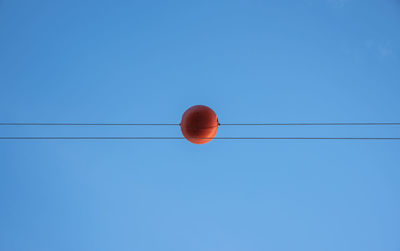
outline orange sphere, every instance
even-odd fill
[[[219,124],[217,116],[215,112],[210,108],[206,106],[202,105],[197,105],[191,107],[185,111],[182,117],[182,120],[180,124],[182,133],[185,138],[191,142],[195,144],[204,144],[209,142],[216,136]]]

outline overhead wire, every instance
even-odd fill
[[[190,138],[193,139],[205,139],[228,140],[373,140],[400,140],[400,138],[390,137],[378,138],[380,137],[216,137],[214,138]],[[183,137],[0,137],[0,140],[175,140],[188,139]]]
[[[400,125],[400,123],[378,123],[374,122],[358,123],[350,122],[338,123],[334,122],[336,123],[250,123],[240,124],[234,123],[236,124],[231,124],[225,123],[219,125],[230,126],[379,126],[396,125]]]
[[[338,122],[334,122],[322,123],[319,122],[315,123],[220,123],[219,126],[379,126],[400,125],[400,123],[396,122]],[[179,123],[34,123],[30,122],[26,123],[4,122],[6,123],[0,123],[0,126],[179,126]]]
[[[181,124],[165,123],[0,123],[0,126],[176,126]]]
[[[400,125],[400,123],[394,122],[336,122],[322,123],[318,122],[316,123],[220,123],[219,126],[387,126]],[[215,137],[216,140],[371,140],[369,141],[378,140],[400,140],[400,138],[392,137]],[[0,137],[0,140],[170,140],[187,139],[184,137],[76,137],[70,136],[72,137]],[[6,122],[0,124],[0,126],[180,126],[180,124],[174,123],[60,123],[34,123],[30,122],[26,123]],[[195,138],[198,139],[211,139],[209,138]]]

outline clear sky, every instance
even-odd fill
[[[183,111],[192,105],[203,104],[215,109],[221,123],[311,122],[400,122],[400,2],[395,0],[324,0],[272,1],[252,0],[198,1],[0,0],[0,122],[161,123],[179,123]],[[214,141],[205,145],[195,145],[183,140],[173,141],[0,141],[0,251],[89,251],[129,250],[146,251],[296,251],[400,251],[400,142],[276,141]],[[287,127],[275,128],[221,127],[218,136],[400,137],[400,127]],[[104,128],[0,127],[0,136],[181,136],[179,127]]]

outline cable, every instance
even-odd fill
[[[149,123],[144,124],[136,123],[87,123],[0,123],[0,126],[176,126],[180,124],[173,124],[163,123],[165,124]]]
[[[333,123],[223,123],[218,125],[223,126],[381,126],[396,125],[400,125],[400,123],[381,123],[377,122],[355,123],[350,122],[338,123]],[[0,126],[178,126],[181,124],[171,123],[0,123]]]
[[[185,137],[0,137],[0,140],[177,140],[186,139]],[[400,138],[392,138],[394,137],[386,138],[382,138],[360,137],[336,137],[338,138],[332,137],[216,137],[214,138],[192,138],[195,139],[204,139],[227,140],[400,140]]]
[[[369,123],[371,122],[363,123],[355,123],[349,122],[351,123],[344,122],[346,123],[264,123],[256,124],[258,123],[244,124],[221,124],[219,125],[230,126],[338,126],[336,125],[343,126],[376,126],[380,125],[384,126],[389,125],[400,125],[400,123]]]

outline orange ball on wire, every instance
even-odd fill
[[[218,119],[216,113],[212,109],[207,106],[201,105],[195,105],[186,110],[183,115],[180,125],[182,133],[185,138],[192,143],[197,144],[204,144],[209,142],[216,136],[219,124]]]

